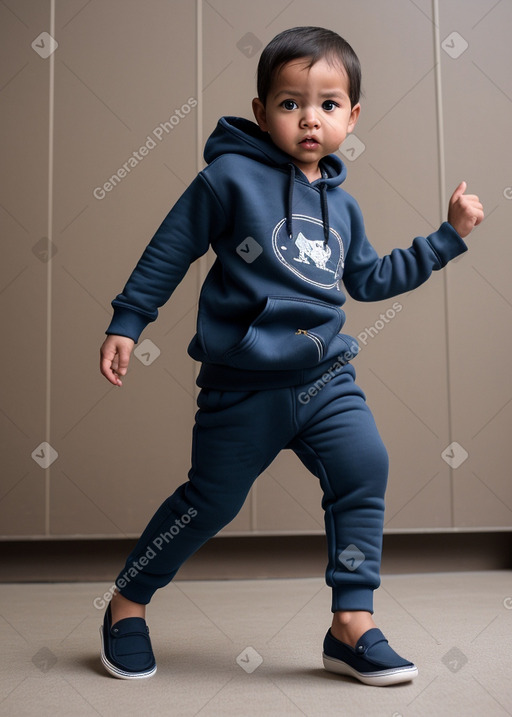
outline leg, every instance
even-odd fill
[[[112,623],[124,617],[144,615],[144,607],[150,600],[155,590],[169,583],[185,560],[236,516],[243,504],[253,482],[287,443],[293,434],[293,403],[290,389],[276,391],[248,392],[223,392],[212,390],[202,390],[198,400],[199,409],[193,436],[192,465],[188,482],[182,485],[159,508],[147,526],[116,581],[119,593],[114,596],[112,603]]]
[[[388,644],[386,639],[373,621],[373,591],[379,586],[384,508],[384,496],[387,480],[388,458],[362,391],[354,383],[354,368],[347,366],[319,389],[309,402],[299,410],[301,431],[290,445],[308,468],[319,478],[324,494],[323,501],[329,557],[326,579],[333,591],[332,609],[333,623],[324,640],[323,662],[326,670],[351,676],[366,684],[383,686],[412,680],[418,672],[414,664],[400,657]],[[310,396],[301,387],[298,396]]]
[[[347,366],[326,384],[305,404],[298,408],[301,431],[290,446],[308,468],[319,478],[323,492],[323,504],[328,545],[328,562],[326,580],[333,590],[332,610],[335,615],[333,623],[336,634],[354,644],[363,632],[374,625],[371,615],[373,611],[373,592],[380,584],[380,569],[384,508],[384,495],[387,481],[388,457],[363,393],[354,382],[354,369]],[[297,391],[299,396],[306,395],[303,387]]]

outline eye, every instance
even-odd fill
[[[296,102],[292,100],[289,99],[282,101],[282,105],[285,110],[293,110],[298,108],[298,106]]]
[[[325,111],[332,111],[339,106],[335,101],[331,100],[327,100],[323,102],[322,107]]]

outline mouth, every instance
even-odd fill
[[[313,137],[305,137],[299,144],[307,149],[315,149],[319,147],[319,143],[317,139]]]

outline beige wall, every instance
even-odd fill
[[[162,352],[149,366],[135,358],[123,390],[110,387],[97,371],[98,351],[110,314],[110,305],[160,221],[201,166],[201,146],[221,114],[250,116],[259,48],[284,28],[313,22],[341,32],[355,48],[362,60],[365,96],[356,135],[365,151],[349,160],[346,188],[356,196],[364,212],[369,237],[382,254],[436,228],[445,214],[448,196],[462,178],[481,196],[489,217],[469,240],[470,251],[413,293],[396,298],[402,309],[384,325],[380,319],[396,300],[364,305],[347,302],[347,332],[371,334],[354,364],[391,455],[386,530],[510,528],[512,515],[511,451],[512,387],[510,376],[512,297],[510,277],[512,202],[511,146],[512,106],[511,52],[512,5],[488,0],[450,0],[384,3],[336,0],[296,1],[170,0],[88,2],[84,0],[5,0],[0,6],[3,59],[0,70],[2,164],[0,310],[3,318],[0,422],[2,441],[0,532],[5,537],[121,536],[138,534],[155,508],[187,475],[195,400],[195,366],[185,353],[194,328],[198,289],[209,262],[194,266],[159,319],[142,334]],[[323,530],[319,486],[290,453],[283,453],[258,481],[242,511],[225,533],[315,533]],[[101,200],[92,195],[189,97],[200,102]],[[32,43],[44,30],[54,36],[59,47],[47,58],[48,38]],[[444,451],[455,440],[462,448]]]

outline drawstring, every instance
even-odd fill
[[[288,234],[290,239],[293,240],[293,221],[292,217],[293,209],[293,199],[295,179],[296,173],[294,164],[290,162],[290,173],[288,191],[287,205],[286,226]]]
[[[287,201],[286,224],[286,229],[290,239],[293,240],[293,201],[296,172],[295,165],[292,163],[289,164],[290,170]],[[322,218],[324,238],[324,245],[328,244],[330,228],[329,225],[329,220],[327,196],[327,189],[325,183],[320,183],[320,194]]]
[[[321,206],[324,235],[324,243],[325,247],[328,244],[330,227],[329,226],[328,204],[327,199],[327,192],[325,182],[320,185]]]

